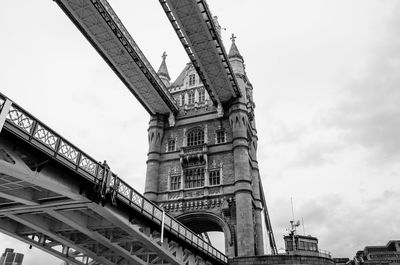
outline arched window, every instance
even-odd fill
[[[199,129],[195,129],[189,132],[187,136],[187,146],[191,146],[200,145],[204,143],[204,132],[203,130],[198,128]]]

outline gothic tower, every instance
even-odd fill
[[[201,234],[211,231],[222,231],[225,236],[225,251],[228,256],[248,256],[264,254],[262,223],[262,203],[260,195],[260,176],[256,157],[257,143],[257,132],[255,127],[252,88],[246,74],[243,58],[236,45],[234,36],[228,56],[242,96],[234,101],[222,107],[214,106],[197,73],[192,64],[188,63],[175,81],[171,83],[166,64],[165,52],[158,74],[179,106],[179,112],[175,118],[175,123],[170,123],[164,116],[152,116],[148,128],[149,146],[145,192],[145,196],[161,206],[195,232]]]

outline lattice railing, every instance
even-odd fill
[[[5,129],[17,136],[18,136],[49,155],[63,164],[70,167],[78,174],[96,183],[100,182],[103,176],[104,166],[88,155],[80,150],[65,139],[16,104],[12,102],[9,109],[3,109],[5,105],[6,100],[11,101],[0,93],[0,117],[3,113],[3,111],[7,111],[6,121],[3,127],[0,131]],[[162,209],[147,199],[112,172],[107,180],[107,190],[111,191],[116,189],[118,198],[156,223],[161,225],[162,219]],[[165,229],[200,250],[207,255],[223,263],[227,263],[228,259],[225,255],[204,240],[170,215],[165,212]]]

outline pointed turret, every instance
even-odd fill
[[[229,52],[228,57],[232,67],[233,72],[236,74],[246,75],[245,74],[244,62],[243,58],[238,49],[235,42],[236,36],[235,37],[233,33],[231,38],[232,42]]]
[[[230,59],[236,58],[244,62],[243,58],[238,49],[235,43],[236,35],[235,37],[233,33],[231,38],[232,42],[229,52],[228,57]]]
[[[165,51],[162,56],[162,60],[163,59],[158,71],[157,72],[160,78],[167,87],[170,86],[170,80],[171,80],[169,75],[166,63],[166,59],[167,55]]]

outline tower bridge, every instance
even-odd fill
[[[43,250],[71,264],[228,264],[229,258],[265,255],[264,226],[266,227],[271,253],[277,254],[273,233],[261,181],[257,158],[257,132],[255,122],[253,87],[247,75],[241,55],[233,37],[230,49],[226,52],[220,37],[219,26],[205,1],[179,0],[160,0],[160,4],[170,21],[190,59],[176,80],[170,80],[165,55],[157,73],[153,68],[106,0],[54,0],[150,115],[148,134],[149,148],[147,163],[145,191],[143,196],[109,169],[107,163],[101,163],[82,151],[4,95],[0,95],[0,231]],[[199,235],[211,231],[222,231],[225,238],[225,254],[220,252]]]

